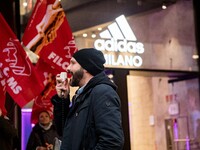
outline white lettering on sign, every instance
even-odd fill
[[[119,65],[124,66],[133,66],[140,67],[142,64],[142,58],[139,56],[138,55],[134,56],[118,55],[118,56],[110,54],[104,54],[104,56],[106,60],[106,65],[121,66]]]
[[[169,104],[168,113],[171,115],[178,115],[179,113],[179,106],[177,102],[174,102]]]
[[[116,67],[120,66],[129,67],[138,67],[142,66],[143,62],[143,61],[140,55],[144,53],[145,49],[144,48],[144,44],[140,42],[138,42],[136,37],[133,32],[124,15],[122,15],[114,19],[117,21],[107,26],[109,28],[99,33],[101,39],[96,39],[94,42],[94,47],[99,50],[103,52],[106,60],[106,65],[108,65]]]
[[[1,63],[0,64],[0,83],[3,87],[6,86],[10,88],[14,94],[19,94],[21,90],[22,92],[22,88],[20,85],[17,81],[17,76],[30,76],[31,74],[31,63],[28,59],[28,57],[23,58],[24,60],[24,62],[22,62],[18,54],[20,50],[19,47],[18,42],[20,42],[16,39],[14,39],[10,38],[6,45],[6,47],[2,50],[4,57],[5,61]]]
[[[142,58],[137,54],[141,54],[144,53],[144,46],[142,43],[138,42],[127,42],[127,40],[119,41],[113,39],[109,40],[97,39],[94,44],[95,48],[102,51],[106,60],[106,65],[121,66],[139,67],[141,66],[143,62]],[[111,52],[117,53],[115,55],[110,53]],[[119,55],[116,55],[117,54]]]
[[[21,63],[18,56],[19,55],[18,48],[17,49],[18,45],[14,43],[18,41],[19,40],[12,39],[8,39],[11,41],[7,43],[7,48],[6,46],[3,50],[3,53],[6,53],[6,57],[8,58],[5,58],[5,62],[7,62],[9,66],[12,70],[12,71],[15,75],[22,76],[30,76],[31,74],[31,65],[29,61],[28,62],[28,57],[25,57],[25,63]]]
[[[96,41],[95,39],[94,46],[95,48],[102,51],[106,51],[111,52],[111,51],[118,52],[123,52],[136,53],[140,54],[144,53],[144,45],[142,43],[138,42],[127,42],[127,40],[119,41],[113,39],[109,40],[97,39]]]
[[[3,70],[0,74],[0,80],[1,78],[0,82],[2,86],[5,86],[6,82],[7,84],[13,92],[15,94],[19,94],[20,91],[22,91],[22,87],[19,85],[18,84],[18,83],[15,79],[14,77],[9,77],[9,72],[8,74],[9,70],[10,72],[9,67],[5,67],[4,69],[3,67]],[[6,76],[8,79],[7,80],[3,77]]]
[[[67,71],[67,68],[69,64],[69,62],[63,60],[63,58],[56,54],[57,53],[51,52],[48,57],[49,61],[50,60],[55,64],[60,67],[63,67],[61,68]]]
[[[8,85],[12,90],[14,94],[19,94],[20,91],[22,91],[22,87],[18,85],[17,81],[14,81],[16,80],[12,77],[10,77],[7,81]]]

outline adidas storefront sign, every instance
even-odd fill
[[[142,66],[143,61],[140,55],[144,53],[144,47],[143,43],[139,42],[137,42],[137,38],[136,38],[127,21],[123,14],[122,15],[115,19],[117,21],[108,26],[108,30],[103,31],[99,34],[101,38],[102,39],[99,39],[95,40],[94,45],[95,48],[102,51],[106,60],[106,64],[110,67],[138,67]]]
[[[120,55],[120,54],[117,56],[113,54],[104,54],[104,56],[106,60],[106,65],[110,65],[114,67],[116,66],[117,67],[123,66],[124,67],[139,67],[141,66],[143,62],[142,58],[138,55],[135,56],[131,55],[130,56],[126,55]]]
[[[104,51],[110,51],[123,52],[136,53],[140,54],[144,53],[144,45],[142,43],[138,42],[134,42],[132,41],[128,42],[127,40],[119,41],[113,39],[109,40],[97,39],[94,43],[94,47],[99,50]]]
[[[97,49],[102,51],[106,60],[106,65],[119,66],[125,66],[136,67],[140,67],[142,64],[142,58],[138,55],[136,54],[140,54],[144,53],[144,47],[142,43],[138,42],[127,42],[127,40],[119,41],[113,39],[109,40],[97,39],[94,44],[94,47]],[[117,55],[109,53],[110,52],[118,52]],[[128,54],[129,52],[129,56]]]

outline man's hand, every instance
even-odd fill
[[[60,76],[60,74],[57,74],[56,77],[56,87],[57,95],[61,98],[67,98],[68,95],[70,91],[69,88],[68,79],[63,80]]]

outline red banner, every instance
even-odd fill
[[[52,106],[50,101],[51,97],[55,94],[55,75],[63,71],[66,71],[72,56],[77,50],[73,36],[65,15],[64,11],[59,0],[38,0],[35,5],[34,9],[29,21],[22,39],[24,45],[26,49],[33,52],[39,56],[39,60],[36,65],[37,72],[40,74],[41,78],[44,82],[45,87],[41,94],[35,99],[32,110],[32,123],[36,123],[37,121],[38,112],[44,109],[51,111],[52,110]]]
[[[0,80],[1,86],[6,86],[6,90],[17,104],[21,107],[22,107],[34,98],[39,95],[39,94],[43,88],[43,85],[39,80],[38,76],[37,76],[33,66],[26,54],[24,50],[19,41],[6,22],[1,14],[0,15],[0,68],[0,75],[1,73]]]
[[[22,39],[23,43],[26,47],[28,49],[40,56],[40,59],[42,59],[50,65],[55,67],[59,70],[62,71],[66,71],[66,69],[73,54],[77,50],[73,36],[65,15],[64,11],[61,5],[59,0],[38,0],[35,6],[25,31],[24,35]]]
[[[56,94],[55,86],[56,84],[55,75],[59,73],[61,73],[60,72],[46,63],[41,59],[40,58],[36,65],[37,71],[37,72],[40,76],[43,81],[43,83],[45,86],[45,87],[38,97],[34,100],[34,105],[33,103],[32,111],[31,122],[35,124],[38,120],[38,114],[43,110],[48,110],[52,117],[53,113],[53,108],[51,101],[50,101],[52,96]]]

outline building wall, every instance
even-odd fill
[[[154,124],[152,121],[152,125],[149,119],[153,116],[154,116],[153,107],[153,101],[152,96],[153,98],[152,85],[152,78],[148,77],[144,78],[144,77],[130,75],[128,76],[127,77],[128,97],[129,111],[129,118],[130,134],[130,138],[131,150],[155,150],[156,145],[155,144],[155,129]]]
[[[198,71],[198,61],[192,58],[193,54],[197,54],[197,51],[195,39],[194,21],[193,8],[192,1],[178,1],[176,4],[169,6],[166,10],[158,9],[143,13],[130,16],[127,17],[127,20],[137,39],[137,41],[126,41],[129,42],[138,42],[143,43],[144,47],[144,53],[140,54],[136,53],[122,52],[117,51],[113,52],[109,52],[114,56],[116,61],[118,55],[123,54],[129,56],[134,56],[138,55],[142,58],[143,62],[142,66],[139,67],[135,66],[118,66],[116,67],[131,69],[131,68],[148,69],[174,70],[189,71]],[[89,37],[85,38],[82,37],[82,33],[78,36],[76,36],[76,41],[78,48],[89,47],[94,47],[95,37],[94,39]],[[108,65],[109,68],[112,68],[113,66]],[[94,26],[91,30],[91,33],[94,29]],[[110,23],[115,22],[113,19]],[[105,27],[103,31],[107,29]]]
[[[135,15],[128,17],[128,21],[131,27],[137,38],[137,41],[144,43],[145,52],[141,55],[143,59],[143,64],[142,68],[162,69],[177,70],[184,70],[191,71],[198,70],[197,60],[193,60],[192,56],[197,50],[195,42],[194,20],[193,11],[192,1],[178,1],[176,4],[169,7],[165,10],[157,9],[153,11],[146,13]]]
[[[155,127],[154,125],[155,131],[155,142],[158,150],[160,149],[165,150],[167,149],[166,137],[165,126],[165,119],[168,118],[168,105],[166,99],[166,95],[171,94],[169,91],[168,82],[168,78],[166,77],[156,77],[152,78],[152,90],[154,94],[153,95],[152,99],[154,108],[153,107],[153,111],[155,116]]]
[[[129,111],[130,138],[131,150],[167,150],[167,132],[166,128],[168,128],[165,123],[166,120],[177,120],[177,126],[175,129],[175,124],[173,123],[169,132],[171,132],[171,139],[172,145],[174,149],[186,149],[187,144],[191,149],[198,146],[194,144],[198,133],[198,126],[197,121],[200,117],[199,96],[198,92],[199,88],[197,79],[182,81],[171,84],[168,83],[169,77],[153,77],[135,76],[131,71],[130,74],[127,78],[128,97]],[[174,101],[167,100],[166,96],[173,94],[177,96],[173,99],[179,104],[179,113],[176,115],[170,115],[168,111],[169,109],[169,105],[174,102]],[[187,138],[190,142],[187,143]],[[176,139],[179,142],[175,142]]]

